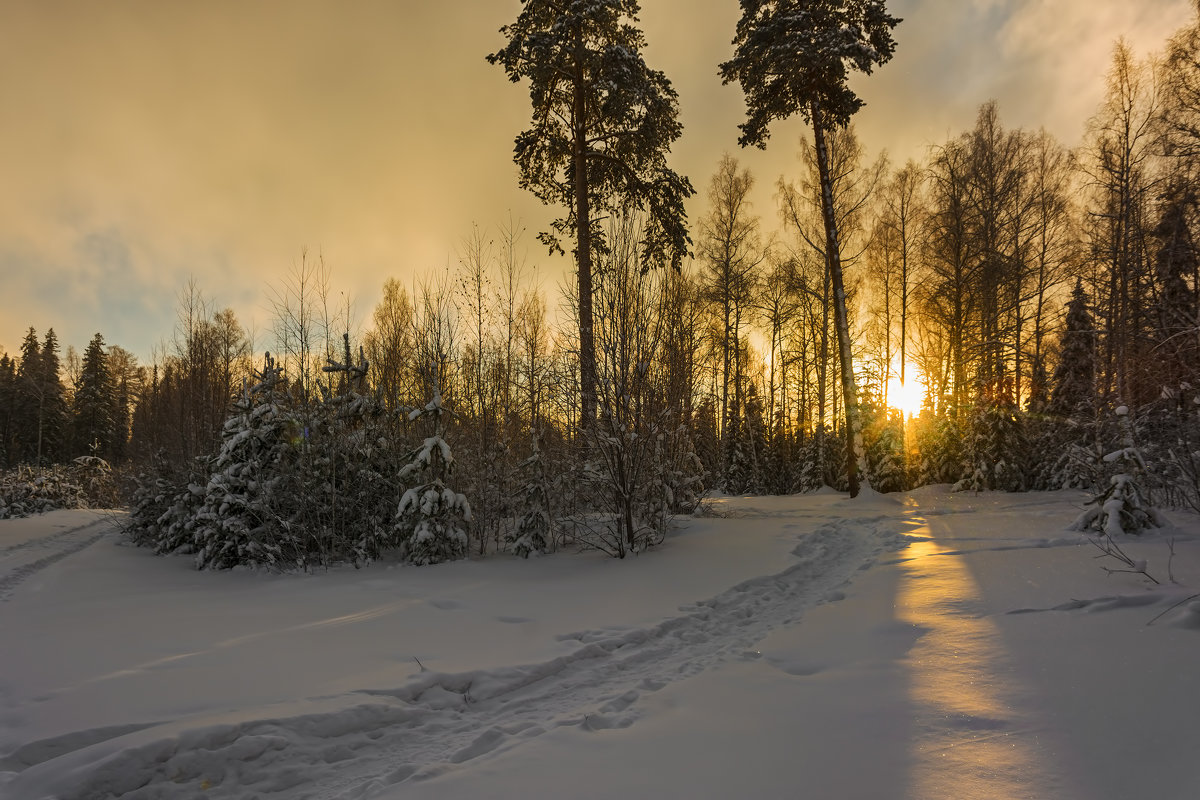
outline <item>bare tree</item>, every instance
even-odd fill
[[[700,220],[697,253],[702,271],[701,275],[703,298],[717,309],[718,323],[716,350],[720,355],[722,371],[719,388],[722,453],[726,452],[729,442],[729,430],[736,427],[736,418],[742,406],[743,365],[739,357],[742,331],[750,322],[752,303],[760,277],[756,272],[766,257],[766,247],[762,241],[760,219],[751,212],[749,196],[755,180],[747,169],[739,172],[737,159],[724,154],[708,190],[709,212]]]
[[[384,283],[383,296],[373,313],[371,328],[364,337],[365,352],[371,367],[376,393],[384,407],[391,410],[416,403],[416,398],[410,396],[414,380],[413,349],[414,325],[414,309],[408,293],[396,279],[388,278]]]
[[[1154,159],[1160,145],[1159,113],[1161,101],[1155,63],[1137,61],[1123,38],[1114,47],[1105,101],[1090,123],[1083,159],[1093,196],[1090,202],[1088,228],[1093,261],[1100,267],[1092,282],[1105,330],[1101,345],[1101,394],[1138,405],[1151,397],[1156,388],[1142,385],[1135,378],[1140,343],[1148,323],[1145,304],[1150,267],[1145,243],[1146,207],[1155,183]]]

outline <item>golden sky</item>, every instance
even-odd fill
[[[517,187],[511,140],[528,123],[528,92],[483,59],[503,44],[497,28],[516,18],[520,0],[179,0],[0,0],[0,347],[14,354],[27,327],[55,328],[62,343],[81,349],[96,331],[144,358],[173,331],[177,295],[191,276],[218,307],[231,306],[256,335],[257,349],[269,348],[270,288],[279,286],[304,249],[324,253],[335,291],[348,293],[361,319],[368,318],[387,276],[405,282],[455,263],[473,223],[492,228],[512,215],[528,228],[529,261],[543,286],[552,293],[568,265],[546,255],[533,237],[555,215]],[[888,8],[903,19],[894,60],[856,86],[868,104],[855,120],[870,154],[886,148],[898,163],[971,126],[979,104],[995,98],[1006,126],[1045,127],[1067,144],[1075,145],[1101,97],[1112,43],[1123,34],[1140,55],[1159,48],[1168,34],[1192,20],[1192,0],[891,0]],[[737,125],[744,118],[739,89],[721,86],[716,65],[730,56],[737,0],[642,0],[647,62],[669,75],[679,93],[684,135],[674,148],[672,166],[690,177],[699,193],[688,209],[693,220],[703,212],[701,197],[723,151],[734,151],[759,181],[756,211],[773,225],[772,187],[779,175],[796,175],[800,121],[778,125],[766,152],[737,150]]]

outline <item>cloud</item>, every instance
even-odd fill
[[[503,43],[498,28],[516,18],[520,0],[453,0],[447,3],[299,0],[102,3],[62,0],[52,3],[0,3],[0,26],[7,34],[0,55],[0,105],[6,112],[0,155],[0,261],[6,289],[0,297],[0,344],[13,350],[27,326],[56,327],[65,342],[82,346],[95,331],[145,357],[156,342],[169,335],[177,293],[192,275],[217,306],[231,305],[245,324],[267,329],[269,286],[279,286],[304,247],[325,254],[336,286],[355,296],[360,314],[368,315],[387,276],[410,280],[449,261],[474,221],[485,227],[512,215],[536,232],[555,215],[519,188],[511,159],[513,138],[529,122],[528,93],[483,59]],[[1190,19],[1189,0],[894,0],[889,7],[902,18],[895,60],[855,84],[868,104],[856,121],[869,152],[886,146],[899,161],[972,125],[978,104],[995,97],[1006,125],[1042,125],[1072,144],[1100,96],[1111,42],[1123,33],[1143,52]],[[727,0],[658,0],[642,3],[648,62],[669,75],[679,92],[685,135],[675,146],[671,164],[691,177],[699,195],[688,207],[693,219],[703,211],[703,192],[723,151],[732,151],[757,176],[756,211],[774,223],[772,191],[778,175],[796,175],[800,120],[777,125],[768,151],[739,151],[735,142],[744,113],[739,88],[720,85],[716,65],[729,56],[738,7]],[[562,259],[547,257],[530,235],[530,258],[548,287],[570,268]]]

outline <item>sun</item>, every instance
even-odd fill
[[[887,395],[887,402],[889,407],[899,411],[907,418],[918,416],[923,408],[925,392],[925,388],[923,382],[910,373],[903,384],[898,377],[894,376],[888,380]]]

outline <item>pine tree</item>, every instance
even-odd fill
[[[74,449],[76,455],[92,454],[105,458],[110,457],[114,438],[115,418],[115,388],[109,366],[103,338],[100,333],[96,333],[85,350],[82,360],[79,381],[74,397]]]
[[[1061,342],[1061,355],[1052,380],[1053,387],[1048,407],[1049,415],[1063,419],[1086,420],[1093,416],[1096,393],[1095,378],[1096,344],[1096,331],[1088,306],[1088,299],[1083,289],[1082,280],[1078,280],[1068,304],[1064,331]]]
[[[797,488],[801,491],[814,491],[826,485],[823,470],[823,466],[826,462],[819,448],[823,446],[824,437],[809,433],[801,441],[798,449],[799,465],[797,479]]]
[[[257,384],[246,389],[223,429],[221,450],[213,460],[202,502],[195,514],[196,567],[222,569],[241,565],[260,566],[284,566],[297,559],[296,533],[287,529],[277,507],[287,495],[282,479],[281,461],[287,456],[289,436],[293,421],[280,406],[283,394],[279,387],[282,371],[267,353],[264,370],[256,374]]]
[[[1187,277],[1200,274],[1200,267],[1187,216],[1188,209],[1195,204],[1190,193],[1175,190],[1167,201],[1160,221],[1154,232],[1160,244],[1155,263],[1155,275],[1158,293],[1156,332],[1159,351],[1162,355],[1160,383],[1170,393],[1177,394],[1184,382],[1195,380],[1200,369],[1200,308],[1196,290],[1188,286]]]
[[[726,490],[732,494],[762,494],[764,481],[762,472],[765,452],[765,436],[762,404],[759,400],[756,387],[751,380],[746,391],[745,406],[739,422],[731,437],[732,445]]]
[[[965,459],[963,444],[966,437],[956,417],[946,413],[936,415],[923,413],[914,425],[918,457],[916,483],[922,485],[954,483],[963,477]]]
[[[764,444],[763,473],[763,492],[774,495],[787,494],[794,490],[796,482],[792,436],[787,427],[782,408],[776,409],[769,436]]]
[[[1046,413],[1040,414],[1031,400],[1030,406],[1032,454],[1031,488],[1054,490],[1071,488],[1082,489],[1091,486],[1096,479],[1099,433],[1097,428],[1095,371],[1097,334],[1082,281],[1078,279],[1066,308],[1065,324],[1060,343],[1060,358],[1053,377],[1049,398],[1042,406]]]
[[[39,395],[41,402],[41,461],[62,461],[68,457],[67,448],[69,417],[65,386],[62,384],[58,337],[51,327],[44,337],[39,359]]]
[[[0,356],[0,467],[8,467],[18,463],[15,419],[17,415],[16,405],[17,399],[17,362],[5,353]]]
[[[666,155],[681,134],[676,93],[664,73],[650,69],[640,54],[647,42],[635,24],[640,10],[637,0],[525,0],[517,21],[500,29],[509,43],[486,60],[502,67],[513,83],[528,78],[533,115],[530,128],[517,136],[514,156],[522,187],[530,190],[544,203],[567,207],[568,215],[553,222],[554,232],[538,236],[553,251],[562,251],[559,236],[573,236],[577,274],[580,380],[583,426],[595,418],[598,374],[593,326],[593,259],[607,249],[597,219],[622,209],[636,208],[647,213],[642,245],[644,265],[667,263],[678,266],[689,248],[684,201],[695,192],[687,179],[667,167]]]
[[[62,457],[65,437],[66,411],[65,391],[59,375],[58,339],[52,328],[47,332],[43,344],[39,344],[36,330],[30,326],[22,343],[20,362],[16,369],[16,379],[13,389],[14,460],[27,463],[46,464]]]
[[[14,463],[40,463],[42,452],[42,423],[45,395],[42,384],[42,374],[40,364],[40,343],[35,329],[30,326],[22,342],[21,352],[16,372],[16,383],[14,389],[14,406],[13,423],[16,439],[15,444]]]
[[[465,496],[447,486],[446,481],[453,472],[454,460],[451,449],[444,437],[444,418],[449,412],[444,408],[440,391],[435,387],[432,399],[425,407],[411,411],[409,421],[427,420],[432,433],[410,454],[409,463],[401,469],[399,478],[406,481],[417,477],[421,482],[405,491],[400,501],[397,514],[406,560],[415,565],[434,564],[466,557],[468,540],[464,525],[472,519],[470,506]]]
[[[695,409],[692,416],[692,439],[695,453],[704,472],[702,485],[707,488],[717,485],[720,474],[721,456],[716,420],[717,416],[716,405],[712,397],[706,396]]]
[[[509,546],[514,554],[526,558],[531,554],[543,554],[548,551],[552,539],[553,525],[547,487],[547,478],[542,454],[535,434],[530,455],[519,467],[526,479],[520,492],[519,503],[520,513],[514,529],[508,536]]]
[[[903,422],[899,413],[871,404],[864,408],[864,440],[866,451],[869,481],[872,488],[883,493],[901,491],[906,487],[907,482],[904,451]]]
[[[1025,459],[1028,449],[1025,436],[1024,423],[1013,397],[1011,383],[1005,380],[996,386],[980,387],[972,414],[970,434],[967,443],[968,458],[967,473],[955,486],[955,490],[983,490],[1022,491],[1027,488]]]

